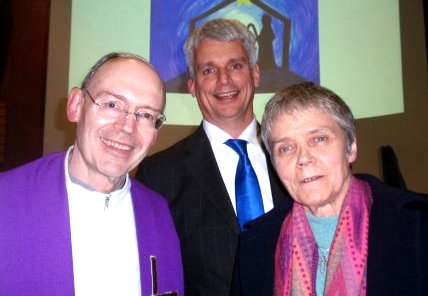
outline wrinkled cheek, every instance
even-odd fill
[[[293,199],[294,200],[300,203],[301,201],[299,197],[302,195],[301,189],[299,187],[295,186],[286,186],[287,189],[289,193]]]
[[[297,183],[291,179],[283,178],[280,177],[284,186],[285,186],[287,190],[292,196],[296,196],[297,194],[301,189],[301,188],[298,183]]]
[[[293,182],[294,183],[296,179],[296,173],[295,171],[290,169],[290,165],[284,164],[285,163],[280,163],[279,166],[279,174],[282,180],[284,180],[284,182],[291,183]]]

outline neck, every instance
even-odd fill
[[[126,176],[122,176],[121,178],[116,178],[113,180],[108,179],[108,178],[99,182],[95,180],[97,178],[82,178],[74,173],[70,166],[69,171],[70,178],[74,184],[75,183],[76,183],[91,190],[104,193],[110,193],[122,187],[124,184],[126,180]],[[84,179],[88,180],[92,180],[89,182],[84,181]]]
[[[89,170],[84,166],[79,165],[78,157],[76,153],[72,153],[69,158],[68,170],[70,177],[74,182],[79,184],[92,190],[104,193],[110,193],[122,187],[126,180],[126,174],[121,176],[115,177],[110,177],[100,174],[94,173]]]
[[[251,123],[254,117],[253,117],[243,120],[223,120],[220,122],[214,122],[207,119],[206,120],[212,124],[216,126],[227,133],[233,138],[238,138],[243,132]]]

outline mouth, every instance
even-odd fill
[[[239,91],[229,91],[231,92],[226,92],[215,94],[215,96],[217,99],[224,100],[231,99],[235,97],[239,94]]]
[[[318,180],[324,176],[318,175],[317,176],[314,176],[307,178],[304,179],[300,182],[306,184]]]
[[[132,150],[132,147],[124,144],[120,144],[120,143],[109,140],[103,137],[101,137],[101,141],[106,145],[113,148],[121,151],[128,152]]]

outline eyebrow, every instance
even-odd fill
[[[321,126],[323,127],[318,127],[310,130],[307,134],[307,135],[311,135],[315,134],[319,132],[325,131],[329,132],[334,133],[333,129],[327,126]],[[277,139],[273,141],[271,141],[272,145],[279,144],[277,143],[283,142],[291,138],[286,136]]]
[[[321,126],[323,127],[319,127],[312,130],[310,130],[308,134],[316,134],[314,133],[325,131],[334,133],[333,129],[327,126]]]
[[[112,96],[118,99],[127,103],[129,102],[128,98],[125,96],[109,91],[103,91],[99,93],[98,96],[107,95]],[[135,111],[138,111],[142,109],[150,110],[156,112],[161,113],[161,109],[157,109],[147,105],[142,105],[144,106],[139,106],[135,108]]]
[[[237,58],[232,58],[227,61],[226,64],[226,65],[229,64],[239,62],[243,63],[247,65],[249,65],[249,63],[248,59],[242,56]],[[198,65],[197,66],[198,70],[199,69],[209,66],[215,66],[217,63],[214,61],[208,61],[208,62]]]
[[[288,139],[290,138],[288,137],[284,137],[274,140],[271,141],[272,145],[279,144],[277,143],[283,142]]]
[[[233,58],[228,61],[228,63],[241,62],[247,64],[249,64],[249,62],[247,58],[245,57],[240,57],[236,58]]]

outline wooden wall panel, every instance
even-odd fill
[[[9,1],[8,12],[11,19],[10,28],[10,40],[3,79],[0,90],[0,102],[7,107],[6,121],[4,161],[0,165],[0,170],[5,170],[42,156],[45,92],[46,84],[47,50],[49,27],[49,18],[50,0],[22,0],[18,1],[2,0]]]

